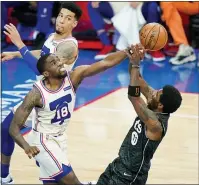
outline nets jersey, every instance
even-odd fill
[[[43,79],[40,80],[34,83],[34,86],[40,91],[42,99],[43,105],[42,109],[37,107],[35,109],[35,113],[33,123],[33,129],[38,132],[42,133],[51,134],[61,134],[65,131],[67,126],[69,122],[74,108],[75,102],[75,92],[73,88],[72,84],[70,80],[69,73],[65,78],[62,85],[58,90],[54,91],[47,89],[44,85]]]
[[[114,169],[116,173],[120,176],[128,178],[133,182],[140,181],[144,181],[144,183],[147,179],[149,168],[150,170],[151,163],[150,163],[157,148],[161,141],[153,141],[148,139],[146,135],[146,128],[144,123],[137,117],[134,122],[133,126],[130,129],[123,142],[119,151],[119,156],[114,162]],[[168,114],[158,114],[159,120],[162,126],[163,130],[163,136],[166,134],[169,116]]]

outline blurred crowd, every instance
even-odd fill
[[[83,11],[83,15],[80,20],[74,35],[82,39],[96,41],[97,38],[102,43],[102,47],[95,57],[96,61],[102,59],[115,50],[121,50],[132,44],[139,43],[139,31],[145,24],[155,22],[162,24],[167,29],[169,36],[168,44],[160,51],[147,52],[146,57],[151,59],[155,62],[160,62],[165,60],[166,56],[171,56],[169,62],[174,65],[180,65],[189,62],[196,61],[197,56],[195,50],[199,49],[199,2],[159,2],[155,1],[143,2],[119,2],[96,1],[92,2],[77,2]],[[34,48],[37,49],[41,46],[50,33],[54,32],[55,19],[58,13],[60,4],[59,2],[43,2],[29,2],[1,2],[1,8],[2,14],[1,33],[5,24],[11,22],[15,24],[20,32],[20,33],[27,29],[28,34],[24,40],[31,40]],[[2,33],[2,39],[8,42],[6,38]]]

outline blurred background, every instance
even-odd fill
[[[156,22],[162,24],[167,30],[169,37],[168,42],[162,50],[150,52],[146,53],[145,58],[141,64],[140,72],[149,85],[156,89],[162,88],[166,84],[174,85],[183,93],[187,93],[191,94],[186,101],[191,103],[193,100],[198,102],[197,96],[199,92],[199,2],[160,2],[156,1],[144,2],[119,2],[97,1],[93,2],[87,1],[76,2],[81,7],[83,14],[79,21],[78,26],[74,29],[73,36],[78,40],[79,50],[79,56],[75,66],[86,64],[90,64],[103,59],[112,52],[123,49],[130,44],[139,43],[139,31],[146,23]],[[5,1],[1,3],[1,52],[8,51],[16,51],[17,49],[3,33],[5,24],[12,23],[16,26],[25,44],[31,49],[41,49],[44,42],[50,34],[54,32],[55,22],[60,6],[60,2],[56,1],[47,2],[37,1],[9,2]],[[16,103],[23,99],[26,94],[31,88],[32,84],[35,80],[35,75],[22,59],[16,58],[1,64],[2,82],[2,103],[1,107],[3,120]],[[127,58],[123,63],[98,75],[84,80],[77,92],[76,109],[96,100],[118,89],[127,87],[129,83],[128,64]],[[193,106],[193,112],[198,112],[198,106]],[[129,29],[125,31],[123,29],[128,23]],[[194,120],[196,123],[199,117],[195,115]],[[27,128],[23,132],[27,132],[31,128]],[[192,181],[186,181],[196,183],[195,179]],[[120,95],[120,98],[128,98]],[[187,111],[189,106],[185,105]],[[120,101],[116,97],[115,101]],[[187,115],[188,111],[183,113]],[[181,183],[180,180],[175,182]]]
[[[77,38],[80,51],[79,58],[75,65],[90,64],[104,58],[110,53],[114,51],[123,49],[130,44],[139,43],[139,31],[146,23],[157,22],[161,24],[166,28],[169,35],[168,43],[162,50],[146,53],[144,61],[141,64],[141,72],[146,81],[154,88],[160,88],[166,84],[171,84],[177,87],[181,92],[186,92],[199,93],[199,87],[198,79],[199,61],[198,53],[199,43],[199,2],[160,2],[156,1],[144,2],[118,2],[98,1],[92,2],[86,1],[74,2],[81,7],[83,14],[79,21],[78,26],[74,29],[73,36]],[[44,42],[50,34],[54,32],[55,22],[60,6],[60,2],[37,1],[9,2],[5,1],[1,3],[1,51],[15,51],[17,47],[14,47],[9,39],[3,32],[5,24],[12,23],[16,26],[25,44],[31,49],[41,49]],[[26,84],[27,79],[30,79],[31,84],[35,79],[34,73],[24,64],[23,60],[15,58],[10,62],[3,63],[2,68],[2,82],[3,97],[8,95],[3,92],[15,89],[21,84]],[[125,62],[111,70],[113,74],[106,76],[106,72],[101,75],[98,75],[88,80],[88,84],[84,82],[81,87],[89,88],[99,88],[100,94],[93,93],[93,97],[89,97],[91,99],[114,88],[124,87],[128,85],[127,60]],[[5,111],[17,102],[5,103],[3,115],[6,115]],[[80,102],[79,97],[76,105],[80,105],[88,100],[83,95]],[[129,24],[128,32],[122,29],[128,24]],[[97,82],[103,82],[102,87],[99,87]],[[22,69],[25,72],[21,73]]]

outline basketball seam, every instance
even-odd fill
[[[153,29],[156,25],[154,25],[147,35],[145,40],[145,44],[143,45],[147,46],[146,45],[147,38],[149,34]]]
[[[159,40],[160,29],[160,25],[159,28],[158,36],[154,45],[151,50],[153,50],[156,45],[158,40]]]
[[[165,28],[163,26],[165,34],[166,35],[165,40],[165,44],[164,44],[165,46],[168,40],[168,34]]]

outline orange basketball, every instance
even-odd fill
[[[146,49],[153,51],[159,50],[163,48],[166,44],[168,39],[168,35],[166,30],[161,24],[157,23],[149,23],[147,24],[141,28],[139,35],[140,37],[140,41],[141,43],[145,48]]]

